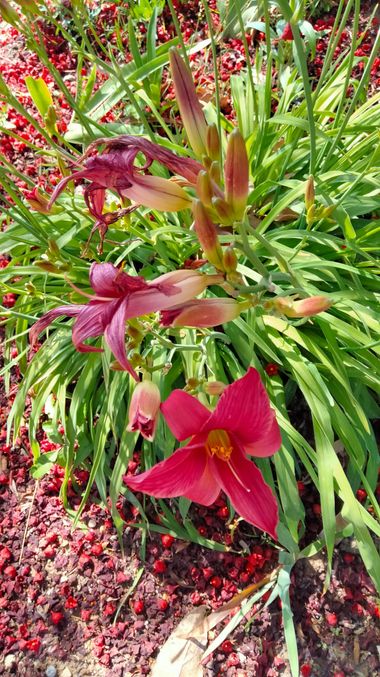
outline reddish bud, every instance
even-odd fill
[[[213,587],[217,589],[221,587],[222,585],[222,580],[219,576],[215,576],[210,579],[210,583],[212,586]]]
[[[305,663],[301,666],[300,670],[302,677],[310,677],[312,670],[311,666],[309,663]]]
[[[133,392],[129,409],[129,423],[126,429],[132,432],[139,431],[143,437],[149,441],[153,441],[159,414],[161,400],[159,388],[151,381],[145,380],[137,384]]]

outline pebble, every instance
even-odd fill
[[[96,527],[96,521],[94,519],[90,519],[88,522],[88,526],[91,530],[92,529]]]
[[[15,666],[16,662],[16,656],[13,654],[9,654],[5,656],[4,661],[4,666],[6,670],[9,670]]]
[[[45,673],[46,677],[56,677],[57,673],[57,669],[52,665],[49,665],[46,669]]]

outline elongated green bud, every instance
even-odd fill
[[[305,192],[305,205],[307,210],[309,210],[312,205],[314,205],[315,200],[315,196],[314,179],[312,175],[310,175],[306,183]]]
[[[234,220],[234,214],[231,206],[223,199],[219,197],[212,197],[212,205],[220,221],[224,225],[229,225],[233,224]]]
[[[208,126],[207,131],[207,142],[206,140],[207,151],[209,158],[214,161],[218,161],[220,156],[220,142],[218,130],[216,124],[211,124],[213,125]]]
[[[235,220],[239,220],[243,217],[247,200],[249,188],[249,173],[248,158],[244,140],[237,128],[229,135],[228,141],[226,159],[224,170],[225,180],[225,189],[226,201],[232,208],[234,214]]]
[[[199,198],[203,204],[207,207],[211,206],[211,203],[213,195],[213,191],[209,175],[206,171],[203,170],[198,173],[197,180],[196,191]]]
[[[196,91],[190,70],[182,59],[177,49],[173,46],[169,51],[169,57],[176,98],[184,127],[191,146],[196,154],[200,158],[207,153],[206,145],[207,131],[207,125],[200,102],[197,96]]]
[[[218,240],[216,227],[209,216],[204,206],[200,200],[195,200],[193,203],[194,227],[198,239],[208,261],[214,265],[218,270],[223,270],[222,250]]]

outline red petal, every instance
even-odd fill
[[[171,431],[176,438],[180,441],[184,440],[193,435],[197,434],[206,423],[212,414],[205,406],[200,403],[198,399],[181,390],[174,390],[161,406],[161,410]]]
[[[257,369],[250,368],[246,375],[227,387],[223,393],[208,425],[212,429],[223,429],[234,434],[242,446],[249,448],[251,455],[263,456],[270,455],[276,452],[281,445],[281,438],[277,422],[271,409],[269,399]]]
[[[129,298],[127,297],[121,301],[109,322],[105,328],[105,339],[117,360],[123,368],[129,372],[136,381],[139,380],[137,375],[127,358],[125,344],[125,325],[128,309]]]
[[[126,485],[130,488],[137,491],[141,491],[157,498],[166,498],[178,496],[187,495],[200,480],[204,472],[207,459],[207,455],[203,447],[199,447],[187,446],[173,453],[170,457],[159,463],[151,469],[135,477],[127,477],[125,480]]]
[[[211,460],[216,480],[220,483],[222,489],[229,497],[236,511],[248,522],[270,534],[273,538],[277,539],[276,529],[278,522],[278,509],[275,497],[270,487],[266,484],[260,471],[244,454],[240,449],[235,448],[228,463],[214,456]]]
[[[61,316],[76,317],[86,306],[81,305],[76,305],[60,306],[49,311],[38,320],[31,328],[29,334],[30,341],[32,344],[36,342],[39,334],[54,320]]]
[[[185,496],[189,499],[197,503],[208,506],[212,504],[217,498],[221,490],[221,488],[215,480],[210,468],[209,462],[207,463],[203,474],[198,483],[193,486],[190,490],[186,492]]]

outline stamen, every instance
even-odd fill
[[[229,461],[227,463],[232,473],[241,486],[249,493],[252,491],[247,487],[245,486],[240,477],[239,477]]]

